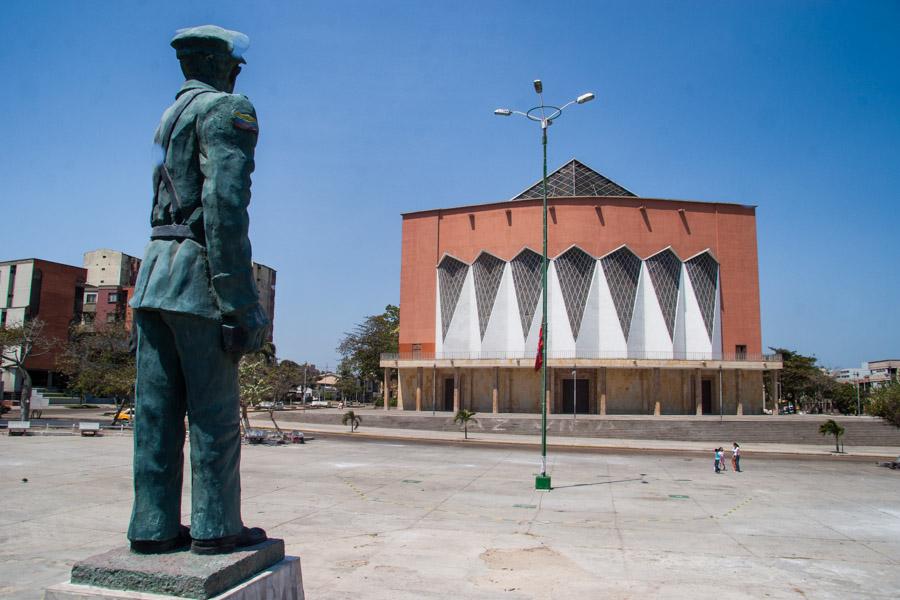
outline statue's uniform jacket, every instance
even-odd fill
[[[153,239],[147,248],[139,274],[131,304],[134,309],[152,309],[216,319],[250,308],[258,303],[258,294],[252,274],[247,208],[250,198],[250,176],[254,169],[254,150],[257,138],[256,132],[235,126],[236,115],[244,115],[256,120],[255,108],[245,96],[218,91],[202,82],[189,79],[178,93],[178,99],[197,90],[202,90],[182,113],[172,133],[170,146],[165,161],[181,205],[179,215],[194,235],[195,240]],[[161,180],[158,170],[154,177],[155,200],[151,220],[153,226],[173,224],[172,196]],[[177,101],[164,113],[157,135],[158,144],[168,121],[179,107]]]
[[[174,104],[164,113],[157,135],[157,143],[169,146],[164,158],[166,169],[154,170],[154,197],[151,219],[153,233],[141,266],[132,301],[137,337],[136,410],[134,432],[134,504],[128,536],[131,540],[169,540],[179,535],[186,414],[190,423],[191,493],[191,537],[206,540],[238,535],[243,527],[240,511],[240,446],[237,356],[223,347],[222,322],[241,323],[241,315],[261,313],[252,269],[247,210],[258,129],[253,105],[243,96],[221,92],[199,81],[188,80],[180,90]]]

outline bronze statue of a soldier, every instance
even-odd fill
[[[252,268],[247,214],[258,129],[254,107],[246,97],[232,93],[249,39],[243,34],[208,25],[178,31],[172,42],[186,80],[160,122],[155,139],[163,153],[153,175],[152,233],[137,280],[132,304],[137,336],[136,411],[134,429],[134,504],[128,535],[133,552],[158,553],[191,546],[193,553],[218,554],[265,541],[263,529],[244,527],[240,510],[240,439],[237,365],[241,355],[261,348],[269,323],[259,303]],[[180,523],[186,414],[189,420],[192,500],[190,529]]]

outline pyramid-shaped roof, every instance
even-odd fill
[[[636,195],[625,188],[603,176],[574,158],[547,177],[547,197],[588,197],[621,196],[636,197]],[[542,180],[538,182],[511,200],[542,199],[543,195]]]

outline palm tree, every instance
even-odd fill
[[[468,439],[467,432],[467,427],[470,422],[477,423],[477,419],[474,418],[477,413],[475,412],[464,409],[460,409],[456,414],[454,418],[454,422],[462,425],[464,429],[464,433],[465,439]]]
[[[819,430],[820,434],[825,435],[833,435],[835,438],[836,452],[840,453],[839,438],[845,433],[845,428],[832,419],[830,419],[820,425]]]
[[[354,411],[350,410],[343,414],[342,419],[342,424],[347,425],[348,423],[351,427],[351,432],[352,434],[361,422],[361,417],[355,414]]]

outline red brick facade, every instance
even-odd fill
[[[723,351],[734,352],[737,346],[745,346],[748,354],[761,354],[760,317],[755,207],[732,204],[626,197],[573,198],[550,198],[548,225],[548,255],[553,258],[575,244],[595,257],[601,257],[625,244],[640,257],[645,258],[669,246],[682,260],[709,249],[720,264]],[[517,200],[505,202],[403,214],[400,297],[400,352],[421,351],[430,352],[435,350],[436,265],[445,253],[466,262],[472,262],[483,250],[509,261],[526,246],[541,252],[541,202],[537,200]]]
[[[56,371],[55,362],[61,346],[68,338],[70,326],[79,319],[86,275],[84,268],[37,259],[33,260],[35,273],[40,273],[40,293],[31,295],[38,298],[37,307],[33,301],[29,311],[31,317],[43,320],[46,324],[44,334],[60,343],[50,352],[29,358],[26,362],[26,366],[29,370]]]

